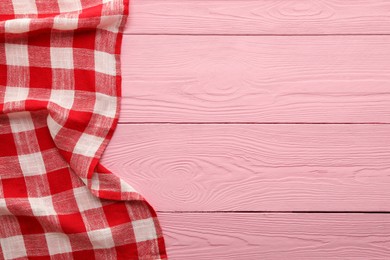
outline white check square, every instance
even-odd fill
[[[64,108],[68,109],[72,108],[74,102],[75,96],[75,91],[73,90],[57,89],[53,89],[52,91],[51,89],[50,102],[51,102],[56,104]]]
[[[18,158],[22,171],[25,176],[31,176],[44,174],[46,171],[44,162],[42,156],[40,152],[36,153],[34,153],[23,155],[19,155]]]
[[[29,92],[29,88],[17,87],[8,87],[10,86],[6,87],[5,93],[4,102],[11,102],[24,101],[27,99]]]
[[[96,153],[105,139],[100,137],[95,136],[83,133],[77,143],[73,151],[73,153],[82,155],[90,157],[93,157]]]
[[[72,252],[72,249],[69,238],[68,236],[62,233],[46,233],[45,235],[50,255],[52,255],[52,256],[56,254]]]
[[[0,243],[2,250],[3,255],[5,259],[10,259],[23,258],[27,256],[23,236],[14,236],[10,237],[0,238]]]
[[[157,237],[156,231],[153,219],[151,218],[147,218],[149,219],[144,219],[140,220],[132,221],[133,228],[136,239],[137,242],[141,242],[143,241],[156,239]]]
[[[51,197],[47,196],[48,197],[32,198],[28,198],[29,201],[33,212],[35,216],[45,216],[56,215],[56,211],[55,211]]]
[[[115,97],[99,93],[96,93],[96,96],[94,108],[94,113],[104,116],[114,118],[116,113],[117,103],[117,98]]]
[[[77,18],[65,17],[56,16],[54,19],[53,29],[62,30],[73,30],[78,28],[78,20]]]
[[[97,51],[94,52],[95,64],[95,70],[98,72],[114,76],[116,75],[116,58],[114,54],[110,54],[105,52]]]
[[[21,44],[14,44],[4,43],[5,47],[6,63],[7,65],[18,66],[23,66],[27,67],[29,66],[28,47],[27,45]]]
[[[62,47],[64,48],[56,47],[51,47],[50,49],[51,67],[54,68],[70,69],[74,69],[73,55],[73,51],[72,48]]]
[[[21,18],[19,19],[6,20],[5,23],[5,32],[8,33],[21,33],[28,32],[31,20],[30,18]]]
[[[10,125],[13,133],[17,133],[21,132],[30,131],[35,129],[34,125],[30,112],[26,111],[22,111],[24,112],[9,113],[8,116],[10,121]]]
[[[73,190],[74,194],[78,207],[81,212],[102,207],[101,200],[96,197],[85,187],[78,187],[80,188],[76,188]]]
[[[119,25],[121,24],[123,15],[112,15],[110,16],[102,16],[99,24],[98,27],[99,28],[116,33],[118,32]]]
[[[71,12],[81,10],[82,8],[82,6],[80,0],[57,0],[59,7],[61,13]]]
[[[114,239],[113,241],[112,233],[110,228],[104,228],[106,229],[101,229],[90,231],[88,231],[88,235],[92,244],[94,249],[110,248],[115,246]]]
[[[13,9],[15,14],[37,14],[37,7],[35,1],[36,0],[12,0],[13,4]]]

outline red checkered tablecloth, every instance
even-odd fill
[[[128,0],[2,0],[0,4],[0,259],[166,259],[165,247],[161,229],[154,210],[133,188],[99,164],[99,160],[112,135],[118,120],[119,113],[121,78],[120,73],[120,52],[123,27],[128,13]]]

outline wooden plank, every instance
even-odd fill
[[[103,164],[132,185],[152,203],[160,211],[355,211],[390,211],[390,125],[361,125],[351,124],[343,125],[293,124],[263,125],[249,124],[245,125],[225,124],[132,124],[119,126],[104,155]]]
[[[348,1],[342,0],[277,0],[230,0],[226,1],[214,0],[166,0],[162,1],[156,0],[132,0],[128,25],[125,33],[132,34],[257,34],[372,34],[390,34],[390,2],[386,0],[352,0]]]
[[[313,37],[302,36],[292,37],[270,37],[194,36],[125,36],[123,47],[123,96],[121,122],[347,122],[351,123],[368,122],[383,122],[390,123],[390,36],[335,36]]]
[[[204,260],[231,259],[287,259],[291,260],[316,259],[362,259],[390,259],[390,214],[256,214],[206,213],[208,214],[194,213],[181,214],[175,213],[161,213],[159,214],[167,244],[168,256],[172,259]]]

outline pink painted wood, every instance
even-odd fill
[[[123,97],[120,125],[104,156],[104,164],[137,188],[158,210],[166,237],[170,259],[382,259],[390,259],[390,203],[390,133],[390,15],[390,2],[385,0],[163,0],[133,0],[123,45]],[[329,211],[344,211],[335,215]]]
[[[136,188],[160,211],[390,211],[390,125],[356,125],[281,124],[275,125],[235,124],[132,124],[119,126],[104,156],[104,164]]]
[[[125,36],[123,47],[123,79],[124,85],[121,118],[122,122],[271,122],[331,123],[390,122],[390,36],[325,36],[317,37],[297,36],[293,37],[225,36],[168,36]]]
[[[227,35],[258,34],[378,34],[390,34],[390,2],[385,0],[281,0],[171,0],[132,0],[132,5],[130,11],[130,19],[126,33],[131,34],[219,34]]]
[[[188,213],[184,214],[178,213],[159,213],[160,217],[169,248],[169,255],[171,260],[181,260],[250,259],[280,260],[284,259],[303,260],[323,259],[338,260],[342,259],[357,260],[378,259],[382,260],[389,259],[390,251],[390,214],[292,214],[252,213],[248,214],[240,213]]]

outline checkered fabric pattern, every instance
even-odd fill
[[[165,247],[161,229],[154,210],[133,188],[100,165],[99,160],[112,135],[118,120],[121,77],[120,72],[120,51],[123,27],[128,13],[128,0],[1,0],[0,7],[0,259],[166,259]]]

